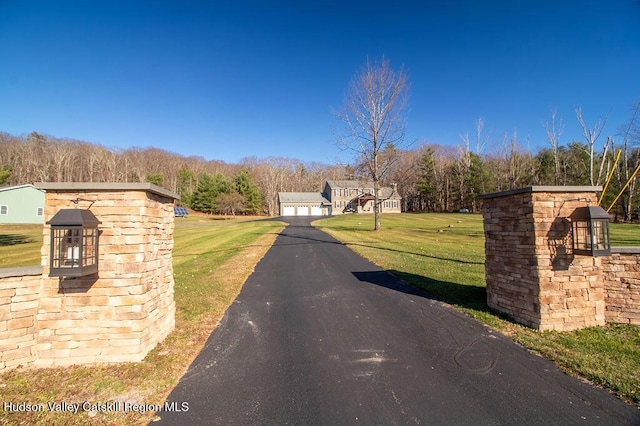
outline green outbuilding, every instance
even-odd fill
[[[39,189],[30,184],[25,185],[2,187],[0,189],[0,224],[44,224],[44,216],[45,191]]]

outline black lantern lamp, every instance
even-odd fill
[[[93,274],[98,272],[98,240],[99,234],[98,225],[101,223],[91,211],[80,209],[60,209],[47,224],[51,225],[50,271],[48,276],[67,277],[79,277]]]
[[[604,209],[599,206],[577,207],[574,212],[569,216],[572,223],[573,249],[573,254],[593,256],[610,256],[609,220],[609,215]]]

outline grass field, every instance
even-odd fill
[[[640,246],[640,225],[636,224],[612,223],[610,226],[610,237],[612,246]]]
[[[627,401],[640,404],[640,327],[615,325],[572,332],[539,332],[513,323],[491,312],[487,307],[484,277],[484,241],[481,215],[464,214],[404,214],[382,216],[382,230],[372,233],[373,218],[360,215],[348,215],[318,220],[314,225],[329,233],[365,257],[409,283],[423,290],[433,298],[452,305],[488,325],[501,331],[528,348],[553,360],[568,373],[584,377],[615,392]],[[640,225],[612,225],[616,239],[623,234],[627,243],[640,246]]]
[[[235,299],[248,275],[273,242],[284,224],[273,221],[244,219],[216,220],[212,218],[192,217],[176,220],[174,260],[176,315],[176,330],[141,362],[101,366],[72,367],[36,370],[15,370],[0,375],[0,401],[43,403],[54,401],[79,402],[85,401],[106,402],[114,398],[125,401],[149,404],[161,404],[199,351],[231,302]],[[99,413],[95,416],[51,413],[6,413],[0,409],[0,424],[55,424],[76,425],[147,424],[153,420],[153,413]],[[11,235],[29,235],[32,230],[11,228]],[[23,250],[24,246],[0,247],[0,257],[8,247]]]
[[[0,268],[41,265],[41,256],[40,251],[42,247],[43,237],[43,232],[42,225],[6,225],[0,225]]]

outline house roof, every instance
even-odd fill
[[[381,200],[400,200],[401,196],[396,192],[393,191],[392,188],[385,187],[381,188],[379,196]],[[374,200],[374,196],[369,193],[364,193],[366,194],[361,194],[354,198],[358,198],[364,201]]]
[[[326,183],[329,187],[334,188],[359,189],[366,188],[373,188],[375,184],[371,181],[340,180],[327,180]],[[401,199],[400,195],[396,192],[394,192],[393,188],[384,186],[380,188],[380,197],[388,199]]]
[[[335,188],[345,188],[354,189],[368,187],[373,188],[374,184],[373,181],[367,181],[345,180],[327,180],[326,182],[330,187]]]
[[[398,192],[393,190],[391,187],[382,187],[380,190],[380,197],[384,199],[398,199],[398,200],[402,198]]]
[[[0,192],[3,191],[15,190],[18,189],[28,187],[36,189],[44,193],[44,191],[43,190],[39,188],[35,188],[35,186],[31,184],[24,184],[22,185],[12,186],[8,186],[0,187]]]
[[[331,204],[327,199],[323,197],[321,193],[315,192],[279,192],[278,194],[280,203],[292,203],[290,202],[299,203],[308,203],[325,204],[329,205]]]

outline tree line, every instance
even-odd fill
[[[123,149],[111,149],[87,142],[45,135],[35,132],[25,136],[0,132],[0,186],[42,182],[149,182],[177,193],[181,198],[181,204],[198,211],[216,214],[253,214],[274,216],[278,214],[277,195],[280,191],[320,192],[325,179],[342,179],[349,168],[338,165],[329,165],[313,162],[307,163],[294,159],[275,157],[264,158],[246,157],[237,164],[230,164],[197,156],[186,157],[175,153],[152,147]]]
[[[381,185],[395,183],[403,204],[403,212],[449,212],[461,210],[479,211],[478,195],[534,185],[603,185],[611,178],[602,203],[606,210],[620,192],[622,194],[611,211],[621,220],[628,221],[637,218],[638,209],[635,203],[640,194],[634,178],[625,186],[640,164],[640,103],[634,108],[631,120],[613,135],[604,137],[606,118],[590,126],[585,125],[580,108],[575,111],[583,132],[565,145],[559,143],[563,128],[562,121],[554,112],[545,127],[547,132],[547,147],[531,153],[516,134],[505,133],[496,138],[486,131],[483,119],[477,119],[474,136],[463,134],[457,147],[421,143],[414,147],[399,149],[388,143],[379,153],[387,165],[380,179]],[[340,180],[367,176],[367,163],[355,161],[352,165],[333,165],[276,157],[260,158],[248,157],[235,164],[192,156],[186,157],[156,148],[109,149],[89,142],[58,138],[33,132],[26,136],[13,135],[0,132],[0,185],[15,185],[42,181],[57,182],[150,182],[180,194],[182,205],[207,213],[277,215],[277,192],[320,192],[326,179]]]

